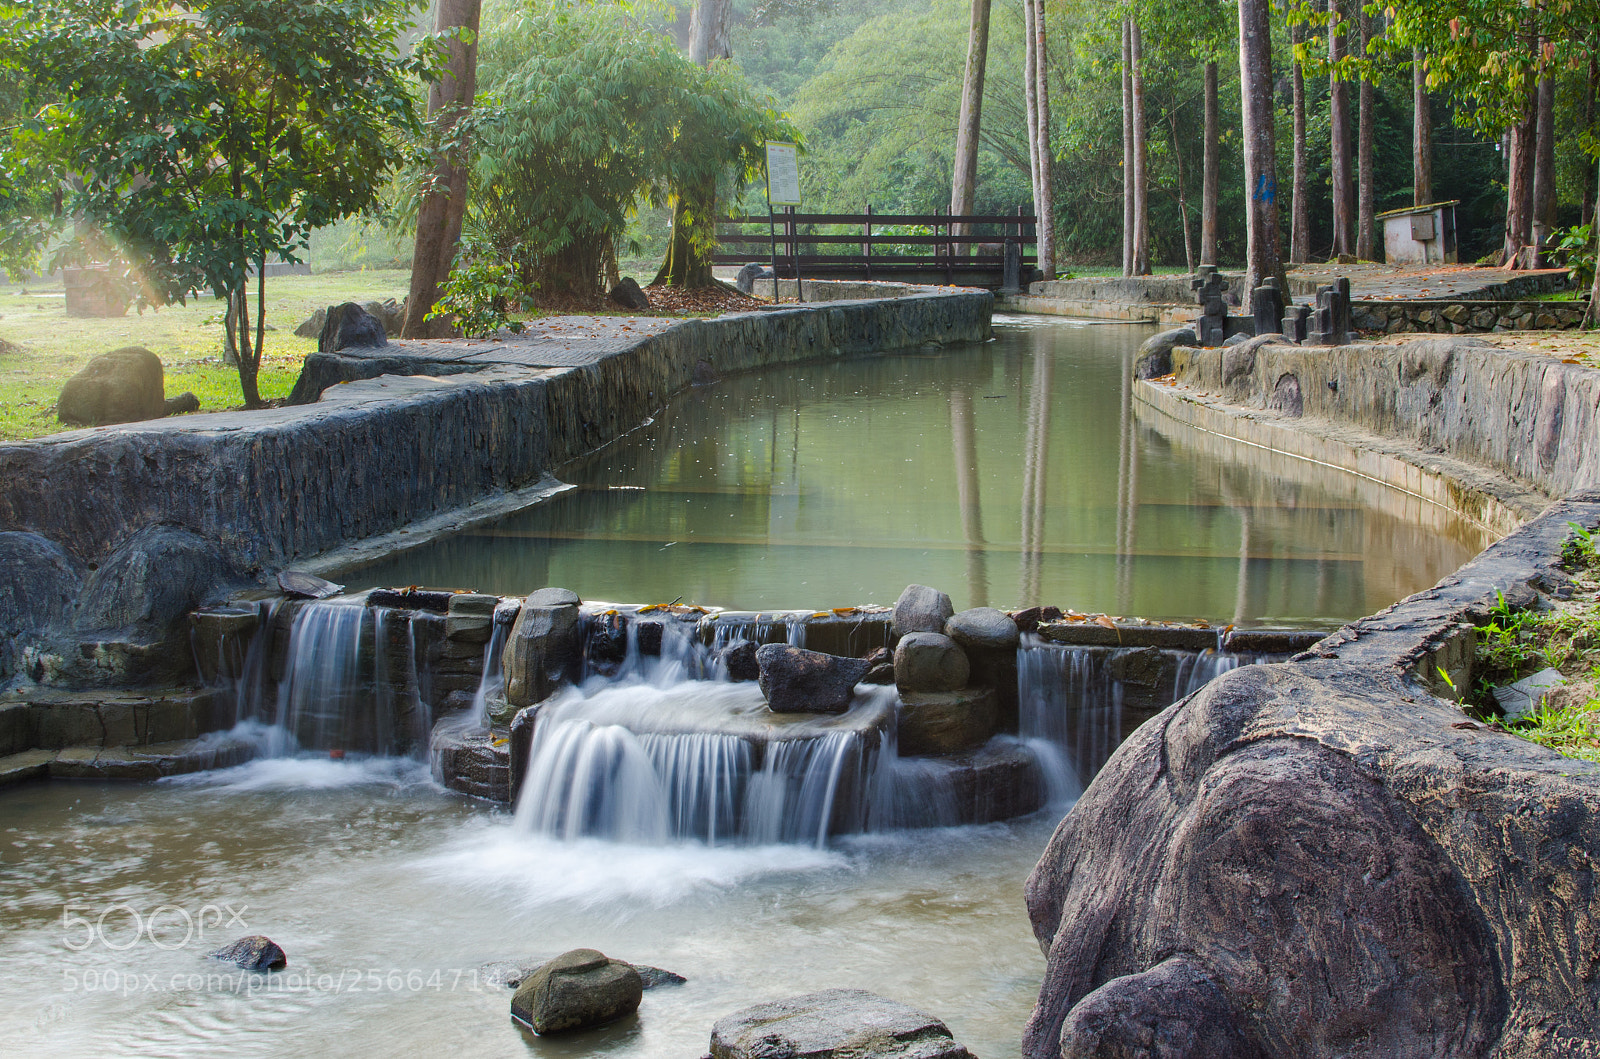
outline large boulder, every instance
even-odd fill
[[[849,708],[854,688],[866,675],[870,667],[864,659],[847,658],[780,644],[766,644],[757,649],[758,680],[762,692],[774,712],[842,713]]]
[[[636,311],[647,311],[652,307],[648,297],[632,277],[623,277],[609,292],[609,300],[620,307]]]
[[[944,622],[954,614],[952,601],[948,595],[933,588],[914,584],[908,586],[899,597],[893,609],[892,628],[897,637],[919,632],[944,633]]]
[[[78,563],[56,544],[35,534],[19,532],[0,532],[0,681],[7,679],[24,663],[23,644],[66,625],[82,585],[82,571]]]
[[[993,608],[983,607],[966,610],[953,615],[946,623],[945,633],[965,650],[981,650],[994,649],[1007,650],[1016,648],[1020,640],[1019,625],[1007,613]]]
[[[951,755],[975,749],[987,742],[996,730],[998,711],[998,696],[993,688],[974,688],[957,691],[925,692],[902,692],[898,723],[898,752],[904,755]]]
[[[363,310],[378,320],[383,326],[385,335],[398,335],[403,328],[406,310],[406,303],[397,303],[392,297],[384,300],[373,300],[362,303]]]
[[[971,1059],[968,1050],[953,1039],[947,1026],[934,1016],[866,991],[854,989],[833,989],[755,1005],[719,1019],[712,1029],[710,1059]]]
[[[527,706],[548,697],[582,655],[582,632],[579,596],[565,589],[547,588],[535,592],[525,600],[503,650],[503,667],[506,683],[505,697],[514,706]]]
[[[717,660],[729,679],[740,683],[760,679],[760,669],[757,654],[760,645],[748,639],[735,639],[717,652]]]
[[[916,632],[902,637],[896,647],[893,666],[897,685],[903,691],[953,691],[966,687],[970,672],[970,665],[966,655],[951,637],[932,632]]]
[[[1135,378],[1145,380],[1169,375],[1173,371],[1171,354],[1173,349],[1179,346],[1198,346],[1198,340],[1193,328],[1184,327],[1161,332],[1145,340],[1136,352]]]
[[[634,1013],[642,1000],[643,984],[639,971],[625,962],[611,959],[594,949],[575,949],[541,966],[520,984],[511,1002],[511,1013],[514,1019],[541,1035],[579,1030],[603,1025]]]
[[[752,262],[744,265],[737,274],[735,281],[735,286],[739,291],[748,295],[753,294],[757,281],[764,280],[770,281],[773,277],[771,269],[758,263]]]
[[[372,348],[387,346],[387,335],[382,321],[357,304],[348,302],[330,308],[318,337],[318,353],[330,354],[349,347]]]
[[[93,358],[63,386],[56,408],[59,420],[70,425],[97,426],[161,418],[165,413],[163,366],[155,353],[141,347],[126,347]]]
[[[212,594],[237,580],[237,574],[213,543],[178,527],[156,526],[145,528],[120,544],[90,576],[81,597],[75,623],[80,633],[145,642],[163,640],[176,634],[187,645],[187,615]]]

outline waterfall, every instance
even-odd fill
[[[509,623],[499,622],[498,618],[493,622],[491,636],[485,647],[482,674],[467,713],[467,722],[475,730],[487,730],[490,726],[488,700],[504,692],[505,678],[502,663],[503,649],[508,633]]]
[[[711,844],[824,843],[832,835],[905,825],[913,814],[895,803],[910,801],[899,788],[922,774],[916,770],[900,773],[893,750],[894,689],[861,686],[851,710],[839,716],[774,717],[754,684],[682,679],[681,663],[664,658],[648,676],[617,682],[594,679],[560,692],[541,709],[516,810],[518,827],[563,838],[588,835],[650,845],[691,838]]]
[[[1051,753],[1085,785],[1097,773],[1132,728],[1169,705],[1193,693],[1225,671],[1277,656],[1243,655],[1212,649],[1196,652],[1145,647],[1115,648],[1060,645],[1026,634],[1018,652],[1019,731],[1041,756],[1041,765],[1048,770]]]

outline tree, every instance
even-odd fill
[[[263,0],[192,0],[184,4],[97,0],[52,0],[40,3],[6,45],[59,100],[31,121],[46,161],[72,188],[65,210],[117,248],[137,269],[143,298],[158,306],[208,287],[227,303],[226,351],[236,360],[246,406],[261,405],[257,382],[264,332],[265,266],[270,259],[296,260],[313,230],[372,206],[400,153],[392,133],[419,131],[407,81],[424,63],[397,53],[406,10],[390,0],[328,0],[312,5]],[[257,275],[254,335],[247,279],[253,267]]]
[[[973,212],[984,84],[988,47],[990,12],[990,0],[971,0],[971,22],[957,131],[950,206],[951,215],[969,215]],[[952,222],[952,235],[967,235],[971,226],[960,222]]]
[[[1431,204],[1433,196],[1432,161],[1432,120],[1424,54],[1420,48],[1412,48],[1413,97],[1413,204],[1418,206]]]
[[[1334,241],[1333,252],[1334,256],[1354,254],[1352,231],[1354,201],[1352,179],[1349,109],[1346,64],[1342,62],[1345,50],[1342,0],[1328,0],[1328,57],[1330,73],[1331,174]]]
[[[702,288],[714,285],[711,256],[714,247],[717,173],[707,173],[691,185],[675,188],[672,230],[665,259],[654,280],[658,284],[692,288]],[[688,45],[689,62],[709,70],[714,62],[731,57],[728,28],[729,0],[696,0],[692,11]]]
[[[1145,88],[1143,74],[1143,40],[1138,18],[1129,18],[1129,35],[1131,122],[1133,172],[1132,176],[1133,206],[1133,254],[1131,272],[1139,277],[1151,273],[1149,225],[1148,134]]]
[[[1036,220],[1036,242],[1037,266],[1047,280],[1055,277],[1053,163],[1045,8],[1043,0],[1024,0],[1025,69],[1024,80],[1032,198]]]
[[[737,69],[727,62],[703,69],[678,52],[669,39],[640,22],[625,7],[532,2],[485,30],[479,71],[496,103],[474,117],[475,156],[467,225],[476,242],[515,262],[524,281],[540,284],[542,296],[598,294],[630,212],[640,204],[665,205],[669,194],[696,203],[684,188],[706,196],[709,205],[682,226],[692,255],[703,261],[715,234],[712,214],[723,179],[731,196],[760,175],[765,139],[795,139],[798,131],[755,97]]]
[[[467,145],[458,133],[466,128],[462,120],[470,110],[476,93],[476,73],[481,0],[437,0],[435,33],[448,49],[445,75],[429,87],[428,114],[434,163],[427,176],[420,201],[406,316],[401,334],[407,338],[443,337],[451,331],[447,319],[430,318],[444,280],[449,275],[461,234],[469,180]]]
[[[1200,262],[1214,265],[1218,263],[1220,168],[1220,108],[1218,94],[1219,63],[1213,59],[1205,63],[1203,95],[1204,127]]]
[[[1290,37],[1294,52],[1292,76],[1292,193],[1290,251],[1290,261],[1303,264],[1310,260],[1310,205],[1308,196],[1306,102],[1303,64],[1299,55],[1303,43],[1304,27],[1299,21],[1293,21],[1290,28]]]
[[[1282,285],[1285,277],[1279,250],[1279,225],[1275,154],[1275,127],[1272,88],[1271,17],[1269,0],[1239,0],[1238,11],[1245,188],[1247,204],[1246,298],[1267,276],[1276,276]]]
[[[1133,116],[1134,108],[1132,83],[1133,75],[1132,20],[1124,17],[1121,23],[1122,150],[1123,164],[1122,174],[1123,184],[1122,275],[1133,276],[1137,254],[1135,234],[1137,226],[1136,214],[1135,165],[1135,133]]]
[[[1375,256],[1373,243],[1375,223],[1375,178],[1374,125],[1376,121],[1373,77],[1364,71],[1359,83],[1358,94],[1358,122],[1357,149],[1358,181],[1355,253],[1360,260],[1372,260]],[[1358,14],[1360,51],[1363,57],[1370,55],[1374,33],[1372,17],[1363,10]]]

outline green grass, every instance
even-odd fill
[[[188,303],[103,320],[67,317],[61,285],[57,283],[27,288],[0,287],[0,441],[40,437],[66,428],[55,419],[54,404],[63,383],[95,355],[129,345],[148,347],[163,360],[168,397],[190,390],[200,399],[202,412],[241,407],[243,402],[236,369],[222,364],[223,333],[220,303],[210,296],[191,298]],[[259,385],[263,398],[270,400],[288,395],[306,354],[315,350],[315,340],[296,337],[292,331],[316,309],[345,301],[404,299],[409,280],[405,271],[366,271],[268,278],[266,289],[267,332]]]
[[[1569,681],[1587,681],[1600,686],[1600,584],[1600,548],[1592,532],[1574,523],[1561,555],[1564,567],[1573,574],[1578,589],[1572,600],[1555,609],[1537,612],[1510,608],[1502,596],[1486,624],[1481,627],[1475,670],[1479,675],[1469,700],[1485,718],[1494,712],[1490,689],[1547,667],[1559,670]],[[1560,705],[1544,704],[1524,718],[1507,724],[1506,730],[1569,757],[1600,763],[1600,698],[1592,696],[1585,701],[1573,701]]]
[[[1074,266],[1061,266],[1058,270],[1058,279],[1069,279],[1121,277],[1122,273],[1120,266]],[[1192,270],[1182,266],[1153,266],[1152,275],[1189,275]]]

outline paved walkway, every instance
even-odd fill
[[[1504,284],[1539,277],[1563,276],[1567,270],[1557,269],[1535,271],[1480,267],[1468,264],[1450,264],[1422,268],[1377,264],[1315,264],[1296,267],[1289,273],[1290,279],[1329,284],[1340,275],[1350,278],[1353,300],[1385,301],[1439,299],[1485,299],[1494,297],[1494,289]]]

